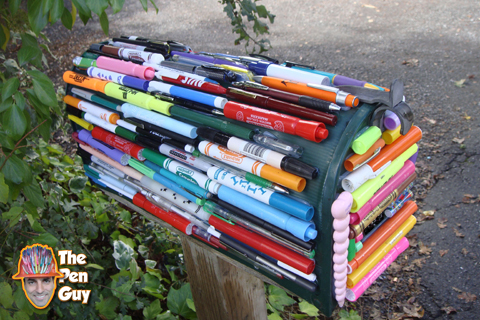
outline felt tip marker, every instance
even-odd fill
[[[325,124],[321,122],[303,120],[299,118],[267,110],[252,106],[231,101],[228,101],[225,105],[223,110],[225,117],[239,121],[244,122],[269,129],[299,136],[310,141],[319,142],[327,138],[329,130],[325,129]]]
[[[196,134],[205,139],[221,145],[228,148],[228,149],[272,166],[273,167],[307,179],[314,179],[318,174],[318,169],[296,159],[268,149],[254,143],[240,139],[234,136],[225,134],[213,129],[206,127],[199,127]]]
[[[129,60],[134,62],[141,63],[146,62],[150,63],[159,64],[165,60],[164,56],[161,54],[141,51],[132,49],[116,47],[115,46],[99,44],[94,44],[90,46],[91,50],[108,54],[118,57],[125,60]]]
[[[199,158],[194,156],[190,153],[184,151],[174,147],[167,144],[162,144],[159,149],[160,153],[173,159],[177,160],[202,171],[207,172],[209,168],[213,165]]]
[[[85,58],[78,56],[73,59],[73,64],[78,68],[82,69],[86,69],[93,66],[93,67],[97,67],[96,60],[94,59]]]
[[[63,100],[67,104],[92,115],[105,121],[107,121],[112,124],[116,124],[117,120],[121,118],[118,114],[97,106],[86,101],[83,101],[70,95],[66,95]]]
[[[293,143],[282,140],[278,138],[273,134],[268,131],[264,131],[263,133],[256,134],[253,136],[253,140],[260,145],[286,155],[296,158],[300,158],[303,153],[303,147]]]
[[[86,121],[85,120],[78,117],[74,116],[70,114],[68,114],[68,119],[72,121],[85,129],[90,131],[93,130],[94,127],[93,124],[90,123]]]
[[[97,58],[95,67],[101,68],[105,70],[108,70],[131,76],[145,80],[152,80],[155,75],[155,69],[151,67],[137,64],[132,62],[124,61],[107,57],[105,56],[101,56]]]
[[[118,149],[141,161],[145,160],[145,157],[142,156],[142,153],[145,149],[133,143],[114,134],[110,133],[99,127],[95,127],[92,131],[92,137],[108,144],[109,145]]]
[[[198,150],[203,154],[240,169],[251,173],[299,192],[303,191],[306,185],[306,181],[305,179],[263,163],[247,157],[214,143],[203,140],[199,143]]]
[[[130,158],[130,156],[119,150],[107,144],[97,140],[93,138],[89,131],[82,129],[78,134],[78,138],[82,141],[88,144],[94,148],[99,150],[104,153],[111,158],[123,165],[127,165]]]
[[[188,58],[181,58],[182,62],[168,61],[161,62],[161,66],[163,66],[182,71],[195,74],[204,77],[206,77],[215,81],[227,82],[231,82],[236,80],[236,75],[234,72],[218,67],[207,65],[202,65],[188,64],[183,60],[193,60]],[[176,56],[173,56],[173,59],[176,59]],[[193,61],[195,64],[196,62],[194,59]]]
[[[378,139],[363,155],[355,154],[345,160],[344,165],[345,169],[350,172],[354,171],[375,157],[385,145],[385,141],[382,139]]]
[[[104,107],[106,107],[112,110],[121,112],[121,105],[118,104],[114,102],[103,98],[98,95],[85,90],[81,89],[77,87],[72,87],[71,92],[76,96],[89,101],[94,102]]]
[[[90,77],[97,78],[109,81],[112,81],[118,84],[130,87],[134,89],[143,91],[147,91],[149,85],[149,81],[112,71],[95,67],[91,67],[87,69],[87,73]]]

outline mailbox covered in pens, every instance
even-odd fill
[[[403,85],[396,81],[388,90],[380,86],[296,64],[229,55],[186,52],[170,54],[150,48],[149,53],[137,51],[117,40],[113,45],[106,43],[93,44],[86,53],[74,60],[75,66],[65,73],[67,108],[87,176],[102,189],[116,195],[159,218],[193,241],[203,241],[222,254],[226,254],[318,307],[323,314],[330,315],[336,306],[343,306],[346,300],[356,301],[386,267],[409,246],[405,236],[415,223],[413,213],[416,209],[411,185],[416,176],[414,170],[418,142],[422,134],[418,127],[412,126],[413,114],[405,102],[397,99],[403,92]],[[285,91],[275,83],[291,83]],[[250,72],[253,76],[245,77],[245,72]],[[207,61],[215,65],[205,67]]]

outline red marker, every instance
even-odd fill
[[[315,265],[315,261],[288,249],[262,236],[250,231],[236,225],[232,225],[212,215],[208,220],[209,224],[219,231],[224,233],[265,254],[290,266],[304,273],[309,274],[313,272]]]
[[[193,73],[191,77],[186,73],[180,74],[181,71],[172,72],[168,71],[173,69],[160,66],[157,66],[157,71],[155,74],[156,77],[164,81],[176,84],[211,93],[219,95],[226,93],[226,89],[220,85],[216,84],[203,80],[199,78]]]
[[[223,110],[225,117],[229,118],[277,131],[299,136],[308,140],[316,142],[319,142],[328,137],[328,131],[325,127],[325,124],[320,122],[303,120],[299,118],[272,111],[267,110],[252,106],[231,101],[228,101]]]
[[[125,153],[135,158],[140,161],[144,161],[145,157],[141,156],[144,148],[138,145],[116,135],[108,132],[98,126],[93,129],[91,133],[93,138],[100,140],[106,143],[111,146],[116,148]]]
[[[172,212],[168,212],[157,206],[148,201],[144,195],[137,193],[132,199],[134,204],[146,210],[160,219],[166,222],[177,229],[190,236],[192,233],[193,224],[186,219]]]

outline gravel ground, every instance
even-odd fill
[[[410,234],[411,247],[375,284],[358,303],[348,305],[362,312],[363,318],[386,319],[420,318],[427,319],[479,319],[480,278],[476,274],[480,269],[479,263],[480,227],[478,220],[480,209],[480,174],[477,166],[480,162],[479,80],[480,76],[480,2],[471,0],[363,1],[303,1],[268,0],[259,2],[277,16],[268,36],[273,47],[267,54],[282,61],[290,60],[316,66],[320,69],[387,86],[395,79],[402,79],[405,84],[405,96],[415,114],[415,124],[422,128],[423,134],[417,166],[416,195],[419,209],[416,215],[419,221]],[[146,14],[138,1],[126,1],[124,10],[110,19],[110,37],[122,35],[136,35],[160,39],[173,39],[189,45],[195,50],[244,54],[244,47],[233,45],[235,36],[220,4],[215,0],[194,1],[179,0],[175,1],[156,1],[160,11],[157,15],[152,8]],[[85,50],[89,44],[106,39],[96,19],[85,26],[78,20],[72,32],[68,32],[56,25],[47,30],[52,50],[58,57],[56,65],[49,70],[49,75],[60,85],[63,70],[70,68],[71,58]]]

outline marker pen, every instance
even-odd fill
[[[234,72],[218,67],[211,65],[201,64],[197,64],[197,60],[181,57],[175,55],[172,57],[172,61],[164,61],[160,64],[163,66],[186,72],[191,73],[208,78],[215,81],[226,82],[231,82],[236,80],[236,75]]]
[[[409,243],[408,239],[404,237],[399,241],[395,247],[388,252],[377,265],[362,278],[353,288],[347,289],[346,299],[352,302],[355,302],[370,286],[390,265],[395,259],[409,247]]]
[[[317,85],[303,81],[297,82],[274,77],[262,76],[254,76],[255,81],[272,88],[298,94],[312,97],[337,104],[338,106],[354,107],[358,106],[359,100],[357,97],[333,87],[324,86],[320,87]]]
[[[208,156],[238,168],[254,174],[299,192],[303,191],[306,185],[306,180],[302,178],[260,162],[252,159],[245,156],[229,150],[228,149],[208,141],[201,141],[198,146],[198,150],[202,153]]]
[[[324,112],[338,111],[342,108],[334,103],[311,97],[305,95],[301,95],[272,88],[262,84],[254,82],[248,81],[241,81],[239,82],[234,82],[233,85],[248,91],[257,93],[299,105],[312,109]]]
[[[68,119],[74,122],[85,129],[91,131],[94,127],[92,124],[88,122],[83,119],[77,117],[70,114],[68,114]]]
[[[96,94],[81,89],[77,87],[72,87],[71,92],[76,96],[89,101],[94,102],[98,104],[108,108],[112,110],[121,112],[121,106],[118,104],[112,101],[103,98]]]
[[[347,158],[344,162],[344,166],[346,170],[351,172],[354,171],[370,160],[379,153],[381,149],[385,146],[385,141],[382,139],[378,139],[365,153],[361,155],[357,154],[353,154],[351,157]]]
[[[141,161],[145,160],[145,157],[142,156],[142,154],[145,149],[133,143],[114,134],[108,132],[99,127],[95,127],[92,131],[92,137],[96,139],[100,140],[124,152]]]
[[[269,62],[265,61],[258,61],[256,62],[252,62],[248,65],[248,69],[254,72],[256,75],[274,77],[294,81],[318,84],[321,85],[330,86],[330,82],[329,78],[322,75],[315,74],[296,69],[289,68]]]
[[[301,271],[307,274],[311,274],[313,272],[316,262],[283,247],[253,232],[244,229],[238,226],[232,225],[214,216],[211,216],[208,221],[216,229],[256,249]]]
[[[359,224],[366,216],[366,215],[382,202],[382,200],[386,198],[397,190],[397,191],[402,190],[412,182],[416,178],[415,171],[415,167],[411,161],[407,160],[402,168],[383,186],[356,212],[350,213],[350,224]]]
[[[159,45],[161,46],[162,45],[167,44],[170,49],[171,50],[184,51],[189,52],[193,52],[193,50],[188,46],[176,41],[172,40],[159,40],[151,39],[135,36],[123,36],[123,35],[119,37],[121,38],[115,38],[112,40],[119,39],[119,41],[125,41],[125,39],[128,39],[130,43],[131,42],[135,41],[135,43],[146,43],[145,46],[155,47]]]
[[[127,43],[122,41],[114,41],[110,40],[109,39],[108,44],[115,47],[130,49],[139,51],[155,53],[160,54],[165,57],[165,56],[169,56],[167,50],[163,50],[163,49],[160,50],[147,47],[143,45],[139,45],[131,43]]]
[[[101,52],[115,56],[117,56],[122,59],[127,60],[133,61],[139,63],[147,62],[151,63],[158,64],[165,60],[164,56],[161,54],[141,51],[132,49],[116,47],[114,46],[99,44],[92,44],[90,47],[91,50]]]
[[[389,130],[393,130],[400,126],[400,120],[397,115],[393,112],[389,110],[386,110],[384,114],[384,119],[383,121],[385,128]]]
[[[412,229],[416,222],[416,218],[414,216],[410,216],[397,230],[397,231],[393,234],[376,250],[356,269],[352,273],[347,276],[347,287],[352,288],[378,263],[408,232]]]
[[[407,201],[401,210],[391,218],[386,220],[386,222],[380,227],[370,236],[363,243],[363,248],[358,252],[353,260],[349,262],[349,264],[353,270],[357,269],[377,248],[396,232],[399,228],[418,208],[415,202],[411,201]]]
[[[273,237],[281,238],[293,243],[298,246],[308,251],[314,251],[315,243],[313,240],[305,241],[295,236],[291,233],[268,222],[236,206],[216,197],[214,197],[210,200],[214,201],[216,206],[220,206],[230,211],[236,215],[270,232]],[[212,201],[208,200],[206,204]]]
[[[136,189],[135,189],[116,178],[111,175],[106,174],[100,170],[97,170],[87,165],[84,165],[84,167],[85,171],[96,177],[107,186],[111,187],[112,185],[119,189],[124,191],[127,193],[131,194],[135,194],[136,193]]]
[[[309,165],[296,159],[263,147],[245,140],[240,139],[234,136],[225,134],[213,129],[206,127],[199,127],[197,130],[197,134],[204,139],[217,143],[227,148],[232,151],[237,152],[248,157],[268,164],[275,168],[280,169],[295,175],[308,179],[314,179],[318,174],[318,168]]]
[[[297,217],[308,222],[312,219],[314,212],[313,207],[286,196],[261,187],[249,182],[246,180],[234,175],[223,169],[212,167],[206,172],[209,178],[221,184],[251,197],[259,201]]]
[[[121,118],[118,114],[97,106],[86,101],[83,101],[70,95],[66,95],[63,100],[67,104],[76,108],[92,115],[105,121],[107,121],[112,124],[116,124],[117,120]]]
[[[357,212],[378,190],[393,176],[403,167],[406,160],[418,150],[417,144],[414,144],[403,153],[394,160],[392,162],[382,173],[375,178],[367,181],[359,188],[352,193],[353,199],[353,203],[352,207],[351,212]]]
[[[150,51],[158,52],[165,56],[169,55],[172,49],[171,46],[181,49],[182,51],[189,47],[186,46],[174,41],[152,40],[136,37],[127,37],[123,36],[119,38],[113,38],[112,41],[116,42],[120,42],[127,46],[129,44],[138,46],[143,47],[147,50],[152,50]]]
[[[103,93],[108,96],[119,100],[128,102],[145,109],[157,111],[166,115],[170,115],[169,110],[173,104],[165,102],[150,95],[133,89],[128,87],[119,85],[115,83],[95,78],[88,77],[71,71],[66,71],[63,76],[63,80],[67,83]]]
[[[159,91],[176,97],[193,101],[217,108],[222,109],[228,100],[225,98],[210,94],[201,92],[186,88],[156,81],[149,81],[147,91],[151,92],[155,92]]]
[[[73,59],[73,64],[78,68],[82,69],[86,69],[93,66],[94,67],[95,67],[97,66],[96,61],[97,60],[93,59],[86,58],[78,56]]]
[[[162,144],[159,149],[160,153],[171,158],[179,161],[205,172],[209,171],[207,170],[213,165],[199,158],[194,156],[190,153],[186,152],[185,151],[174,147],[167,144]]]
[[[244,122],[277,131],[284,132],[289,134],[296,135],[311,141],[319,142],[328,137],[328,131],[323,123],[319,122],[303,120],[299,118],[243,104],[231,101],[228,101],[223,110],[225,117],[239,121]]]
[[[150,123],[159,127],[161,127],[187,137],[190,138],[197,138],[196,127],[169,117],[164,116],[155,112],[143,109],[131,104],[127,103],[122,105],[122,111],[125,118],[129,118],[133,117]]]
[[[119,150],[107,144],[97,140],[93,138],[89,131],[84,129],[78,132],[78,138],[82,141],[88,144],[94,148],[101,151],[114,160],[118,162],[123,165],[127,165],[130,158],[130,156]]]
[[[382,133],[379,127],[373,126],[371,126],[357,138],[354,140],[351,147],[354,152],[361,155],[365,153],[382,135]]]
[[[248,196],[222,185],[218,190],[218,198],[225,201],[258,217],[280,228],[289,232],[303,241],[308,241],[316,238],[317,234],[317,231],[314,224],[297,218],[256,200]]]
[[[176,192],[196,204],[203,205],[205,201],[200,194],[197,198],[197,196],[193,194],[182,188],[182,186],[167,177],[162,175],[154,170],[146,166],[142,163],[133,159],[129,159],[129,165],[133,168],[137,170],[145,176],[159,183]],[[149,183],[142,180],[141,176],[139,180],[149,188]],[[150,189],[155,192],[159,189]]]
[[[137,64],[135,63],[124,61],[103,56],[99,56],[96,61],[96,67],[104,69],[139,78],[145,80],[152,80],[155,75],[155,69],[151,67]]]
[[[197,80],[198,80],[215,84],[219,84],[218,82],[209,78],[195,74],[190,72],[186,72],[178,69],[172,68],[167,65],[160,65],[145,63],[142,64],[145,66],[149,66],[153,67],[157,72],[158,70],[158,75],[164,76],[167,77],[177,78],[178,76],[182,76]],[[163,63],[169,63],[173,61],[171,61],[167,61]]]
[[[396,126],[398,127],[392,130],[385,130],[382,134],[382,138],[385,142],[388,145],[392,144],[395,141],[401,136],[400,132],[401,126]]]
[[[112,81],[117,84],[127,86],[134,89],[143,91],[147,91],[149,85],[149,81],[138,78],[131,76],[126,75],[116,72],[103,69],[96,67],[90,67],[87,69],[87,73],[90,77],[102,79],[108,81]]]
[[[410,183],[412,183],[416,176],[416,173],[413,173],[410,177],[391,193],[386,197],[374,208],[361,220],[359,224],[350,225],[350,231],[349,238],[353,239],[360,235],[370,224],[386,210],[389,205],[394,202],[396,198],[401,194]]]
[[[216,194],[220,185],[219,183],[214,181],[210,179],[204,174],[198,171],[192,169],[186,166],[181,163],[171,159],[163,155],[153,151],[146,149],[143,153],[144,157],[150,161],[187,180],[195,184],[212,193]]]
[[[260,107],[281,112],[286,113],[315,121],[321,122],[333,126],[337,123],[337,117],[331,114],[307,108],[302,106],[279,100],[267,96],[230,87],[231,88],[227,88],[226,97],[237,100]]]
[[[367,180],[370,177],[378,175],[378,173],[383,171],[376,172],[387,165],[392,161],[397,158],[409,148],[421,139],[422,133],[418,127],[413,126],[406,135],[399,138],[393,143],[381,149],[378,155],[377,155],[366,164],[362,166],[342,181],[342,187],[347,188],[346,190],[355,190]]]

